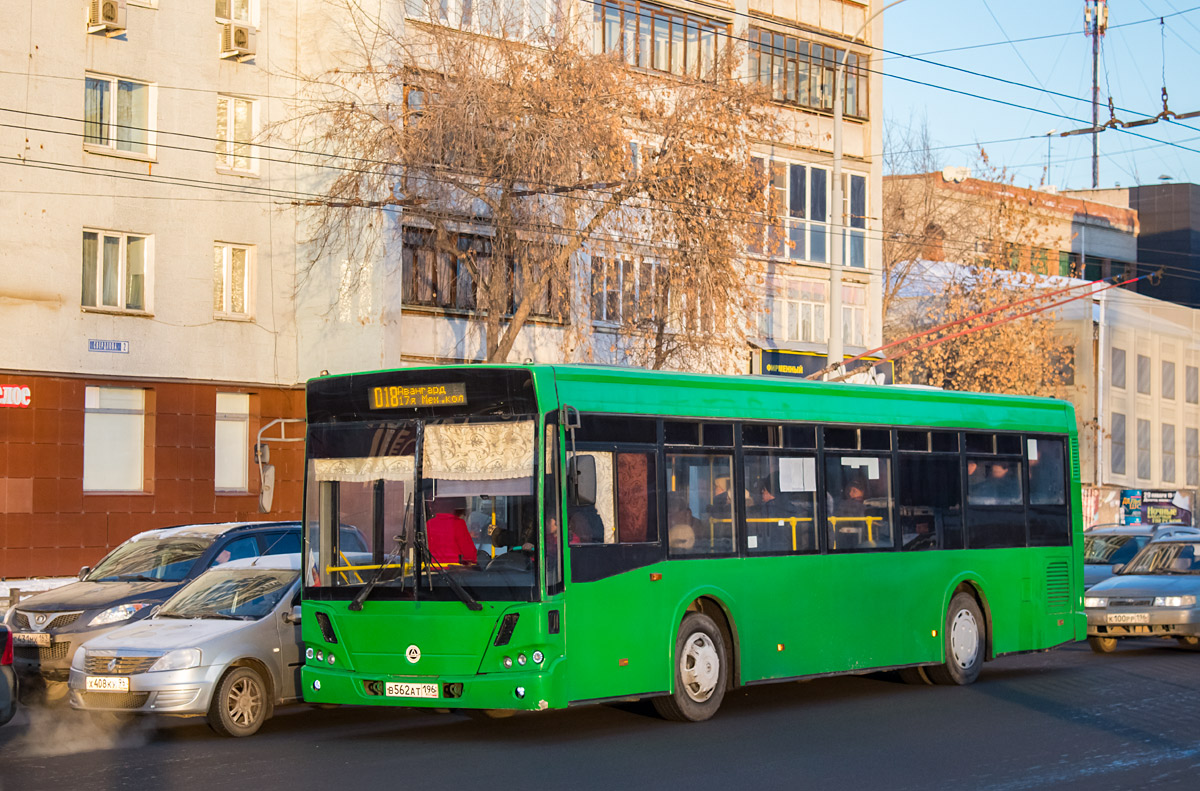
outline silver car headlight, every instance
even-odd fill
[[[1197,598],[1193,595],[1186,595],[1182,596],[1174,596],[1156,597],[1154,601],[1154,606],[1159,607],[1190,607],[1195,605]]]
[[[181,670],[199,666],[201,661],[201,653],[199,649],[189,648],[170,651],[161,657],[150,667],[148,672]]]
[[[1085,608],[1106,608],[1108,605],[1108,597],[1096,597],[1084,596],[1084,604]]]
[[[141,602],[117,605],[106,610],[97,615],[89,622],[89,626],[101,626],[120,622],[128,619],[141,610],[149,605],[149,603]]]

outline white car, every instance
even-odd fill
[[[158,608],[151,617],[86,642],[72,659],[69,683],[71,706],[87,711],[206,717],[211,728],[224,736],[250,736],[272,715],[275,705],[297,701],[302,660],[298,593],[300,557],[294,554],[238,560],[212,568],[185,586]]]

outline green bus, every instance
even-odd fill
[[[303,695],[308,702],[508,711],[650,697],[668,719],[698,721],[713,716],[726,692],[739,686],[890,669],[913,682],[971,683],[985,660],[1006,654],[1042,650],[1084,638],[1078,448],[1073,407],[1058,400],[799,381],[767,376],[723,377],[592,366],[473,366],[404,369],[317,378],[307,388]]]

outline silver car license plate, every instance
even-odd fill
[[[12,634],[14,644],[25,645],[29,645],[47,648],[51,646],[51,635],[47,633],[22,633],[16,632]]]
[[[90,691],[115,692],[129,692],[129,678],[125,677],[101,677],[87,676],[85,682],[85,690]]]
[[[1149,613],[1109,613],[1107,616],[1107,623],[1112,624],[1147,624],[1149,620]]]
[[[385,694],[389,697],[421,698],[432,699],[439,698],[439,689],[437,683],[422,683],[388,682],[385,685]]]

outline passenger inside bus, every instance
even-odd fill
[[[449,498],[440,498],[434,501],[431,510],[436,514],[426,522],[427,538],[430,552],[436,562],[443,564],[477,565],[477,550],[466,524],[460,515],[463,509],[460,504]]]

